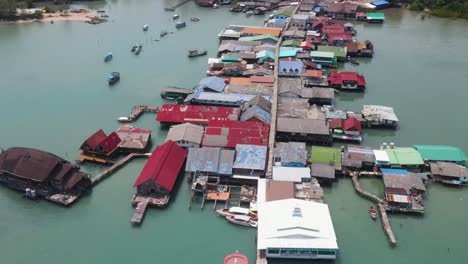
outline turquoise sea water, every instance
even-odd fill
[[[195,16],[202,19],[197,23],[188,22],[187,28],[176,30],[170,12],[164,12],[163,7],[171,5],[177,1],[124,0],[92,3],[86,6],[108,10],[110,22],[95,26],[80,22],[38,23],[15,25],[0,25],[0,110],[2,117],[0,128],[0,147],[25,146],[47,150],[73,161],[78,154],[78,147],[86,137],[101,127],[108,133],[118,127],[116,118],[128,114],[134,104],[161,105],[159,90],[168,85],[191,87],[205,76],[207,56],[188,60],[185,52],[190,49],[207,49],[210,56],[215,56],[218,45],[217,33],[229,24],[261,25],[264,18],[231,13],[224,9],[199,8],[190,2],[176,10],[183,21]],[[181,179],[170,205],[165,210],[149,209],[141,228],[133,228],[129,222],[133,212],[130,200],[135,191],[132,186],[145,161],[135,160],[96,187],[90,195],[83,198],[73,208],[65,209],[43,201],[33,202],[22,198],[20,193],[0,187],[0,249],[2,263],[132,263],[136,262],[169,263],[221,263],[224,254],[237,250],[247,254],[251,262],[255,260],[255,230],[234,226],[215,215],[209,203],[202,211],[196,203],[189,211],[189,186]],[[369,87],[365,95],[345,94],[338,96],[337,106],[346,110],[360,110],[363,104],[382,104],[394,107],[400,119],[400,128],[396,131],[366,131],[364,144],[377,147],[381,142],[394,142],[399,146],[418,144],[444,144],[460,146],[468,154],[468,144],[464,137],[468,133],[466,100],[468,93],[465,79],[468,66],[468,22],[430,17],[422,22],[417,14],[402,10],[387,10],[384,25],[357,24],[358,40],[371,39],[376,45],[376,56],[371,60],[362,61],[359,67],[345,66],[365,74]],[[396,248],[390,248],[380,223],[370,221],[367,211],[369,203],[356,195],[348,179],[343,179],[324,190],[330,208],[340,249],[338,263],[463,263],[468,256],[465,246],[468,242],[466,230],[468,191],[430,184],[426,203],[428,211],[424,217],[392,215],[390,220],[398,241]],[[153,129],[154,146],[162,142],[167,131],[161,130],[153,115],[147,115],[136,121],[135,126]],[[120,71],[122,79],[117,85],[108,88],[105,77],[112,71]],[[384,187],[379,180],[370,179],[362,184],[379,195]],[[139,57],[130,53],[130,47],[137,42],[143,43],[143,50]],[[159,42],[159,31],[166,30],[175,32]],[[107,51],[114,53],[114,59],[107,64],[102,61]],[[94,175],[103,168],[86,165],[85,169]],[[142,24],[148,24],[150,29],[144,34]]]

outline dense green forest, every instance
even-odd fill
[[[468,19],[468,0],[409,0],[410,8],[412,10],[421,11],[425,9],[430,9],[432,14],[437,16],[446,17],[463,18]]]

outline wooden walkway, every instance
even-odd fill
[[[124,165],[129,161],[135,157],[147,157],[151,156],[151,153],[131,153],[125,157],[114,164],[114,165],[98,174],[91,179],[92,186],[96,184],[106,177]]]
[[[149,199],[150,198],[142,200],[138,203],[135,210],[133,215],[131,219],[131,222],[134,224],[141,224],[142,221],[148,205]]]
[[[173,6],[165,8],[166,11],[175,11],[175,9],[193,0],[185,0]]]
[[[384,230],[388,237],[391,244],[394,245],[396,244],[396,240],[393,232],[389,223],[388,217],[386,211],[386,205],[384,200],[362,189],[359,181],[359,177],[357,172],[353,172],[351,173],[354,189],[355,187],[356,192],[362,196],[378,204],[379,209],[381,217],[381,220]]]
[[[155,107],[146,105],[138,105],[140,106],[135,106],[132,110],[131,114],[129,116],[125,117],[121,117],[117,120],[121,123],[130,123],[134,121],[140,117],[143,113],[157,113],[159,109],[159,107]]]
[[[384,204],[380,203],[379,205],[378,203],[379,210],[381,217],[382,224],[385,231],[392,245],[394,245],[396,244],[396,240],[393,232],[389,223],[389,222]]]

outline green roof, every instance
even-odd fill
[[[246,37],[242,37],[237,40],[242,41],[259,41],[267,39],[271,39],[277,42],[278,42],[279,39],[276,37],[270,34],[265,34],[261,35],[251,36]]]
[[[298,50],[292,49],[290,50],[280,50],[279,55],[280,59],[282,57],[296,57],[297,51]]]
[[[341,150],[338,148],[324,147],[316,146],[312,146],[311,151],[311,157],[310,161],[313,163],[331,164],[332,163],[337,164],[341,164]]]
[[[367,19],[371,19],[384,20],[385,18],[385,17],[384,13],[366,13],[366,15]]]
[[[222,60],[224,62],[237,62],[241,61],[241,59],[237,57],[227,56],[225,57],[223,57]]]
[[[385,149],[390,161],[390,164],[395,165],[420,165],[424,164],[424,162],[421,156],[418,151],[417,152],[414,148],[408,147],[402,147],[398,148],[390,149]]]
[[[342,57],[346,58],[347,56],[347,49],[346,47],[332,46],[325,46],[319,45],[317,48],[318,51],[325,52],[333,52],[336,57]]]
[[[317,51],[311,51],[310,53],[311,57],[318,57],[325,58],[329,58],[331,59],[335,57],[335,56],[334,52]]]
[[[431,145],[414,145],[413,147],[419,152],[423,159],[426,159],[430,161],[447,161],[461,163],[467,162],[468,158],[460,148],[455,147],[451,146]]]
[[[283,41],[281,44],[281,46],[287,46],[300,47],[301,45],[301,41],[297,40],[285,40],[287,41]]]

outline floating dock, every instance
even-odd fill
[[[142,221],[147,207],[148,206],[149,198],[145,199],[144,199],[138,203],[135,210],[133,215],[131,219],[131,222],[134,224],[141,224]]]

